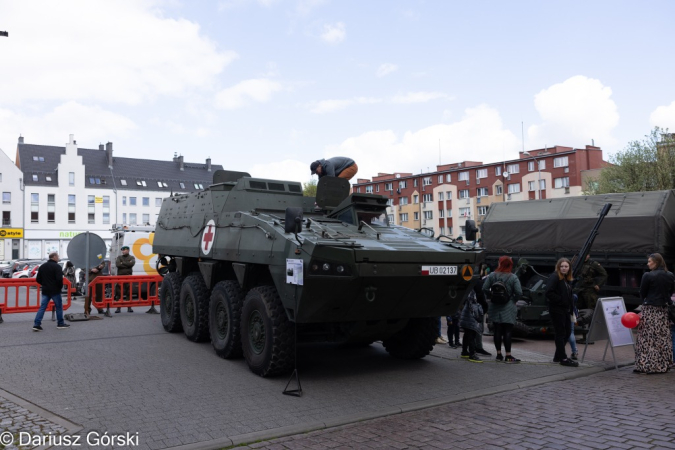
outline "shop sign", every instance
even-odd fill
[[[13,228],[0,228],[0,239],[5,238],[23,238],[23,229]]]

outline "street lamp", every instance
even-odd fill
[[[536,157],[528,152],[529,151],[526,151],[522,153],[524,156],[531,157],[534,159],[536,166],[537,164],[538,176],[538,185],[536,190],[537,194],[537,199],[541,199],[541,175],[540,166]]]

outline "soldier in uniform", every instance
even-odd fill
[[[578,309],[589,309],[594,312],[600,288],[607,280],[607,273],[603,267],[597,261],[590,259],[590,254],[587,255],[581,271],[580,277],[575,286],[574,293],[578,295],[578,301],[577,305]]]
[[[115,262],[117,269],[117,275],[132,275],[133,271],[133,267],[135,264],[135,258],[129,254],[129,247],[124,245],[121,249],[122,255],[118,256]],[[130,284],[126,283],[124,289],[124,300],[131,301],[131,293]],[[115,288],[115,299],[119,300],[121,296],[121,287],[118,283]],[[115,313],[120,313],[122,308],[118,307]],[[128,306],[128,312],[133,312],[132,308]]]
[[[88,277],[88,285],[92,283],[98,276],[101,276],[105,265],[105,261],[96,266],[90,269]],[[89,316],[91,312],[91,299],[89,295],[88,288],[85,297],[85,315]],[[96,287],[96,298],[99,300],[103,298],[103,284],[97,284]],[[101,309],[97,309],[99,314],[103,314],[105,311]]]

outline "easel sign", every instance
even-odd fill
[[[631,329],[625,327],[621,322],[622,316],[626,313],[626,309],[623,297],[610,297],[598,299],[590,327],[581,361],[583,362],[589,341],[602,340],[608,340],[603,357],[604,362],[607,352],[607,348],[611,347],[615,368],[618,368],[613,348],[629,345],[634,345],[633,333]]]

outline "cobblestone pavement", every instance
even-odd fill
[[[675,449],[675,374],[645,376],[633,374],[631,368],[627,367],[572,380],[557,382],[465,401],[340,427],[267,441],[236,448],[277,450],[284,449],[487,449]]]
[[[517,365],[498,364],[493,360],[479,365],[458,358],[460,350],[437,344],[429,358],[416,361],[402,361],[389,357],[379,343],[363,349],[347,349],[333,345],[313,345],[299,347],[299,368],[304,394],[302,399],[281,395],[288,378],[260,378],[250,373],[244,361],[218,359],[209,343],[197,344],[187,341],[183,335],[164,333],[158,315],[143,314],[146,308],[138,308],[136,314],[122,313],[100,321],[74,322],[69,330],[56,330],[55,322],[43,321],[44,333],[31,332],[33,314],[7,315],[0,329],[1,388],[64,419],[73,426],[83,428],[80,432],[139,433],[140,449],[158,449],[182,446],[186,448],[215,448],[313,429],[325,428],[389,414],[397,414],[479,395],[488,395],[603,370],[604,364],[591,358],[579,368],[567,368],[550,362],[553,346],[552,341],[524,341],[514,344],[514,353],[524,361]],[[78,299],[69,312],[82,312],[82,302]],[[490,338],[485,337],[485,348],[494,351]]]

